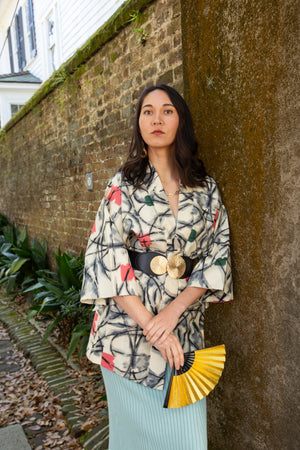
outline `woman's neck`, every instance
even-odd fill
[[[148,154],[150,162],[151,162],[163,183],[169,183],[173,181],[179,182],[179,174],[175,162],[173,155],[169,150],[164,152],[162,151],[157,152],[150,149]]]

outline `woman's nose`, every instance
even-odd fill
[[[153,120],[153,124],[160,124],[162,123],[162,119],[160,114],[159,112],[155,114],[154,113]]]

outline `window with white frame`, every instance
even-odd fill
[[[54,12],[52,11],[48,17],[46,22],[47,28],[47,33],[48,55],[48,64],[50,72],[51,73],[53,73],[56,69],[56,36],[55,23]]]
[[[18,71],[22,71],[26,65],[25,46],[24,40],[23,21],[22,12],[22,8],[18,8],[20,9],[16,15],[15,20],[16,42],[17,46],[18,66]]]
[[[36,56],[37,52],[36,38],[35,31],[34,17],[33,2],[32,0],[28,0],[27,3],[27,14],[28,26],[29,36],[30,50],[31,56],[32,58]]]
[[[14,115],[22,108],[23,104],[10,104],[11,114],[11,118]]]

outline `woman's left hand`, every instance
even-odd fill
[[[207,288],[187,287],[162,310],[155,316],[151,318],[147,324],[143,329],[143,333],[146,337],[147,341],[152,345],[164,343],[177,324],[180,317],[186,309],[190,306],[206,292]]]
[[[162,344],[166,340],[169,335],[174,329],[178,323],[179,315],[172,306],[172,304],[167,306],[155,316],[151,318],[145,327],[143,333],[146,337],[147,341],[152,345],[154,345],[157,343]]]

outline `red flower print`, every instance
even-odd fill
[[[129,281],[134,280],[136,279],[134,273],[133,269],[130,263],[125,265],[121,265],[120,270],[121,268],[121,277],[122,281]]]
[[[96,231],[96,222],[94,222],[93,228],[91,232],[91,234],[95,233]]]
[[[96,331],[96,323],[98,318],[98,314],[99,313],[95,312],[93,323],[91,330],[91,334],[94,335],[95,335]]]
[[[140,243],[142,247],[146,247],[151,245],[151,239],[149,234],[136,234],[137,238],[138,238]]]
[[[101,365],[102,366],[107,369],[111,371],[113,371],[114,367],[114,361],[115,357],[114,356],[107,353],[103,352],[102,356]]]
[[[119,187],[112,185],[110,192],[109,192],[106,197],[109,201],[116,201],[114,202],[118,205],[121,205],[121,190]]]
[[[214,221],[212,227],[213,228],[215,228],[219,213],[219,210],[217,210],[215,216]]]

